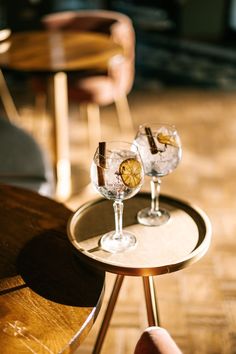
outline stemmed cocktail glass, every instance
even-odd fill
[[[109,232],[101,237],[100,242],[101,248],[109,252],[115,253],[124,251],[136,245],[136,239],[135,235],[127,231],[123,230],[122,226],[123,206],[123,200],[130,198],[136,194],[141,188],[144,178],[144,172],[137,146],[133,144],[124,142],[101,142],[96,150],[91,167],[91,180],[97,191],[106,198],[114,201],[113,205],[115,216],[115,231]]]
[[[177,166],[181,158],[182,152],[180,139],[177,131],[174,126],[166,124],[157,124],[153,125],[147,124],[143,124],[139,128],[135,138],[135,143],[138,147],[143,163],[145,174],[146,175],[151,177],[151,207],[146,208],[139,211],[137,216],[139,223],[149,226],[158,226],[167,222],[170,217],[168,211],[159,207],[159,198],[161,182],[161,177],[162,177],[172,172]]]

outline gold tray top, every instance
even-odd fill
[[[114,221],[113,202],[105,199],[100,198],[87,203],[80,207],[71,217],[69,221],[67,230],[69,239],[78,251],[78,255],[86,261],[106,271],[126,275],[143,276],[156,275],[176,271],[183,268],[196,261],[204,255],[209,248],[211,236],[211,225],[209,220],[205,213],[197,207],[191,205],[183,201],[165,195],[161,195],[160,200],[160,204],[166,208],[171,214],[170,220],[165,224],[161,226],[144,226],[137,223],[136,215],[139,210],[150,205],[150,193],[139,193],[138,195],[124,202],[124,206],[123,227],[135,233],[138,242],[135,248],[125,252],[113,254],[102,250],[99,245],[99,239],[105,233],[114,229]]]

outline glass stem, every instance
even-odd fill
[[[121,201],[115,201],[113,204],[114,211],[115,215],[115,233],[114,238],[117,239],[121,239],[122,235],[122,231],[123,217],[123,202]]]
[[[159,177],[153,176],[150,183],[151,187],[151,214],[158,214],[159,211],[160,213],[159,204],[159,199],[161,184],[161,180]]]

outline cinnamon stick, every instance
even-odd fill
[[[145,132],[147,136],[148,140],[148,141],[150,148],[152,154],[156,154],[158,151],[155,141],[153,137],[152,132],[150,127],[145,127]]]
[[[104,169],[106,165],[105,158],[105,153],[106,143],[104,142],[99,142],[99,146],[98,151],[99,149],[99,165],[97,166],[98,180],[98,186],[103,186],[105,185],[104,174]]]

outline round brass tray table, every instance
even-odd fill
[[[160,325],[158,314],[156,297],[153,276],[176,271],[186,267],[201,258],[208,250],[211,238],[211,224],[206,214],[200,209],[181,200],[164,195],[160,196],[160,204],[170,212],[171,218],[167,223],[161,226],[145,226],[138,224],[136,216],[139,210],[150,205],[150,193],[140,193],[134,197],[124,202],[123,227],[135,233],[137,240],[136,247],[125,252],[113,254],[100,249],[99,240],[103,234],[114,229],[114,214],[112,201],[100,198],[83,205],[72,215],[68,223],[68,235],[71,242],[78,251],[77,255],[85,261],[103,270],[117,274],[116,280],[113,289],[96,342],[93,353],[99,353],[103,343],[123,280],[125,276],[142,276],[149,326]]]

